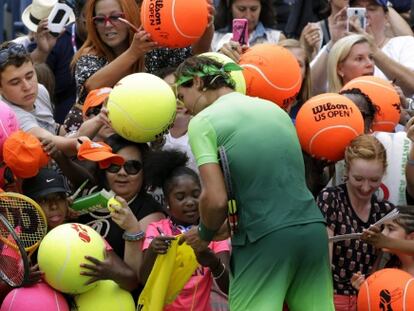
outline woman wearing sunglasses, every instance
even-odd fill
[[[112,148],[112,152],[121,156],[125,159],[125,163],[121,166],[112,163],[108,168],[98,171],[97,178],[100,187],[115,192],[116,196],[125,200],[133,215],[139,223],[141,230],[145,231],[148,224],[155,221],[159,221],[165,217],[162,211],[162,207],[150,195],[146,193],[144,186],[143,159],[148,150],[148,146],[145,144],[134,143],[124,139],[117,134],[113,134],[105,141]],[[80,217],[81,222],[90,225],[104,237],[120,257],[125,259],[125,251],[126,245],[124,240],[129,240],[124,236],[124,231],[114,220],[109,211],[96,211]]]

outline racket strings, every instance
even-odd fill
[[[36,246],[46,233],[47,227],[45,220],[42,216],[32,204],[19,197],[0,197],[0,212],[3,214],[14,229],[21,243],[26,250],[29,251]]]
[[[2,221],[0,221],[0,268],[1,278],[11,286],[20,286],[24,282],[25,278],[25,270],[22,255],[16,241],[13,236]]]

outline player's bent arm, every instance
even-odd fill
[[[223,175],[219,164],[215,163],[208,163],[202,165],[199,167],[200,175],[203,187],[199,202],[199,206],[201,222],[210,230],[219,230],[226,219],[228,206],[227,203],[228,199]]]
[[[78,143],[76,138],[70,138],[59,136],[54,135],[48,131],[40,127],[32,127],[28,132],[37,137],[39,140],[44,139],[48,139],[52,140],[56,147],[66,155],[69,156],[75,156],[77,153],[77,145]]]

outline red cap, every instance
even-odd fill
[[[103,87],[105,88],[101,88],[90,91],[87,96],[84,102],[82,109],[82,114],[84,118],[86,115],[87,110],[93,107],[101,105],[109,95],[112,90],[112,88],[108,87]]]
[[[24,178],[28,178],[38,175],[39,169],[47,165],[49,161],[49,156],[44,151],[38,138],[31,134],[20,130],[11,134],[4,143],[3,148],[3,153],[4,161],[8,167],[12,170],[16,177]]]
[[[78,160],[88,160],[93,161],[98,163],[101,169],[104,169],[108,167],[112,164],[122,165],[126,162],[122,156],[112,153],[112,148],[108,145],[102,142],[84,141],[81,145],[78,151]]]

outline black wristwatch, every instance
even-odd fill
[[[126,241],[138,241],[144,238],[145,234],[143,231],[140,231],[136,233],[129,233],[125,231],[122,236],[122,238]]]

